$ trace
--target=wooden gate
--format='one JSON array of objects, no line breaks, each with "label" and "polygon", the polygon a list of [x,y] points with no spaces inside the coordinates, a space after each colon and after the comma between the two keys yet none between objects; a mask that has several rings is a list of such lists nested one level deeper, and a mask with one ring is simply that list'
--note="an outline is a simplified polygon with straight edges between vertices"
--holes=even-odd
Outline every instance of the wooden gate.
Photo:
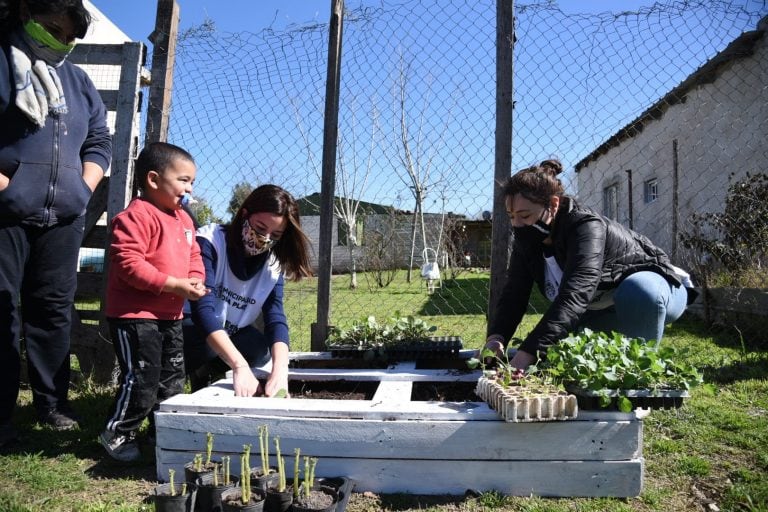
[{"label": "wooden gate", "polygon": [[[113,216],[126,207],[132,195],[133,169],[139,138],[141,94],[141,87],[149,82],[149,75],[144,66],[146,54],[144,44],[137,42],[128,42],[123,44],[111,45],[79,44],[69,57],[69,61],[85,69],[96,85],[108,111],[108,120],[113,136],[113,152],[110,170],[95,190],[87,209],[84,241],[82,247],[107,250],[109,242],[107,227]],[[91,373],[99,382],[110,379],[114,365],[114,355],[108,339],[105,322],[103,297],[105,286],[106,268],[102,266],[97,270],[78,272],[78,283],[77,294],[78,298],[99,299],[99,309],[76,308],[73,312],[73,323],[71,341],[72,353],[76,355],[83,373]]]}]

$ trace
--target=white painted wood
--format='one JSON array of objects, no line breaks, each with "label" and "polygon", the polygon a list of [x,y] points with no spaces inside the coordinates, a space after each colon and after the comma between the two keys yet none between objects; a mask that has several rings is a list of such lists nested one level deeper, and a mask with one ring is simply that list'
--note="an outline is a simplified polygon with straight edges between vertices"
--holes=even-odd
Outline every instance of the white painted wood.
[{"label": "white painted wood", "polygon": [[382,403],[393,402],[397,403],[403,401],[403,397],[409,397],[412,395],[413,387],[413,381],[382,381],[379,385],[376,392],[372,398],[372,402],[377,403]]},{"label": "white painted wood", "polygon": [[[269,425],[270,436],[279,436],[283,453],[290,457],[296,447],[305,455],[319,457],[318,476],[347,476],[357,481],[356,491],[403,492],[426,494],[463,493],[466,489],[493,490],[515,495],[568,496],[637,496],[642,489],[643,470],[642,447],[642,419],[648,411],[628,413],[580,411],[577,419],[552,422],[506,423],[484,402],[411,402],[412,382],[455,378],[449,370],[417,370],[412,363],[403,363],[384,370],[290,370],[295,379],[360,380],[381,381],[373,400],[278,399],[234,397],[230,378],[190,395],[179,395],[163,402],[155,416],[157,429],[157,477],[162,480],[170,468],[178,471],[198,453],[204,452],[206,432],[214,433],[214,451],[219,454],[239,455],[245,443],[254,447],[252,464],[258,464],[258,426]],[[476,380],[480,376],[460,372],[462,378],[469,374]],[[274,447],[270,450],[274,464]]]},{"label": "white painted wood", "polygon": [[[324,457],[317,464],[317,477],[345,476],[356,481],[355,492],[366,492],[389,493],[400,492],[418,494],[462,494],[468,489],[479,491],[495,490],[509,495],[526,496],[534,495],[556,497],[626,497],[637,496],[642,490],[644,463],[643,458],[623,461],[544,461],[536,460],[439,462],[429,460],[375,459],[353,459],[338,457]],[[175,469],[179,475],[185,463],[189,461],[187,454],[175,452],[165,454],[158,458],[158,477],[168,475],[168,469]],[[292,464],[286,463],[288,478],[292,477]]]},{"label": "white painted wood", "polygon": [[266,416],[217,415],[178,413],[157,413],[155,417],[157,428],[157,445],[167,450],[193,453],[205,450],[206,432],[214,433],[214,448],[217,452],[240,453],[244,444],[254,444],[254,453],[258,451],[258,426],[267,425],[271,436],[279,436],[283,453],[292,453],[297,446],[305,453],[320,457],[333,456],[341,453],[350,458],[388,458],[442,460],[623,460],[641,457],[642,446],[638,443],[641,422],[588,421],[513,423],[499,421],[396,421],[289,418]]}]

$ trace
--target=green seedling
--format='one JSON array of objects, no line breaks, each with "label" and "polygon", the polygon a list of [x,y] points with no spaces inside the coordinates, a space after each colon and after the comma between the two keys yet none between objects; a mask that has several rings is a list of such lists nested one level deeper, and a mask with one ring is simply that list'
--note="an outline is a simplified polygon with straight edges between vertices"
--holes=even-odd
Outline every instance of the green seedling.
[{"label": "green seedling", "polygon": [[206,466],[210,465],[212,456],[214,435],[209,432],[206,435]]},{"label": "green seedling", "polygon": [[242,504],[246,505],[250,502],[251,496],[250,464],[250,457],[251,445],[249,444],[243,446],[244,452],[241,456],[241,477],[240,481],[241,489],[241,496]]},{"label": "green seedling", "polygon": [[279,437],[274,438],[276,452],[276,456],[278,468],[278,492],[285,492],[286,486],[285,466],[285,462],[284,457],[282,457],[280,448]]}]

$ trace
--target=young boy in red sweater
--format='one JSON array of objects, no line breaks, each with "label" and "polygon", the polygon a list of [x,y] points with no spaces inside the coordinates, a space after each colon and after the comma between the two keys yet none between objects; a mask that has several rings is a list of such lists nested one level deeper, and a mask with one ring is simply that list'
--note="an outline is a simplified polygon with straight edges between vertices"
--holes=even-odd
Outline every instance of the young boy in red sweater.
[{"label": "young boy in red sweater", "polygon": [[183,197],[191,192],[196,172],[195,160],[188,152],[174,145],[158,142],[145,147],[136,161],[135,178],[140,185],[141,194],[113,219],[106,299],[106,314],[121,373],[120,386],[108,417],[105,430],[98,439],[112,458],[125,462],[138,460],[141,456],[135,434],[145,418],[150,417],[159,402],[183,391],[185,377],[183,351],[182,310],[185,299],[196,300],[205,295],[204,269],[192,219],[182,208]]}]

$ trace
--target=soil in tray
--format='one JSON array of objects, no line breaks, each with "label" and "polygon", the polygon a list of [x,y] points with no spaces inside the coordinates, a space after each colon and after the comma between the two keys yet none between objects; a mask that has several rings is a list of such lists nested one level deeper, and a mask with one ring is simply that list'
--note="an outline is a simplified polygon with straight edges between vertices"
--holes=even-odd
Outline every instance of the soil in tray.
[{"label": "soil in tray", "polygon": [[[289,392],[294,399],[365,400],[371,400],[378,387],[379,382],[363,381],[324,381],[320,382],[302,381],[290,381],[289,386]],[[476,383],[472,382],[414,382],[410,400],[419,401],[475,402],[480,400],[474,392]]]},{"label": "soil in tray", "polygon": [[292,398],[323,399],[348,400],[371,400],[378,387],[379,382],[365,381],[340,381],[289,381],[289,392]]},{"label": "soil in tray", "polygon": [[475,402],[481,400],[474,392],[477,382],[415,382],[413,385],[411,399],[413,401],[433,401],[456,402]]}]

